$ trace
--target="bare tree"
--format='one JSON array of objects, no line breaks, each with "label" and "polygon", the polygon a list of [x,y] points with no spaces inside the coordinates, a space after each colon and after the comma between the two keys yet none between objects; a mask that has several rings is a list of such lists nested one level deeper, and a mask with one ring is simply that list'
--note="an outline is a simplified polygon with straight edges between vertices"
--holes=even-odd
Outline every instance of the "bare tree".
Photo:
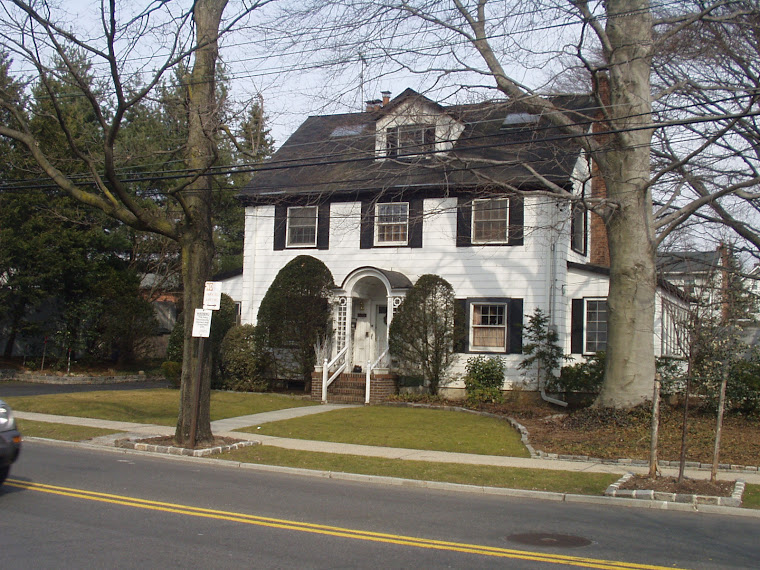
[{"label": "bare tree", "polygon": [[[185,337],[180,410],[175,437],[179,444],[208,441],[212,438],[209,415],[210,374],[209,358],[200,360],[195,340],[190,337],[194,309],[201,306],[205,280],[209,279],[214,251],[211,217],[211,169],[217,157],[217,134],[219,127],[215,87],[219,37],[265,1],[251,2],[226,21],[222,19],[228,0],[198,0],[184,7],[171,3],[148,3],[144,9],[120,6],[113,0],[101,4],[99,34],[87,29],[76,34],[54,9],[52,3],[9,0],[1,6],[0,48],[33,69],[41,89],[46,89],[59,127],[66,140],[70,159],[83,166],[85,177],[73,177],[52,160],[30,128],[20,100],[0,91],[0,105],[12,115],[12,123],[0,125],[0,136],[21,142],[45,175],[76,200],[100,210],[134,229],[154,233],[178,242],[181,251],[184,292]],[[138,192],[123,165],[129,162],[122,151],[124,126],[130,115],[157,98],[165,74],[192,57],[193,63],[188,78],[188,133],[184,160],[186,169],[173,185],[157,194]],[[74,136],[53,83],[59,80],[68,83],[85,102],[98,127],[98,135],[85,146]],[[193,393],[200,393],[197,430],[191,434],[191,418],[194,414]],[[86,74],[91,68],[96,75],[92,82]]]},{"label": "bare tree", "polygon": [[[308,8],[309,25],[319,24],[320,9],[329,10],[332,26],[340,5],[343,25],[339,41],[324,33],[311,38],[315,45],[338,54],[338,60],[360,62],[363,70],[375,64],[375,81],[397,69],[420,74],[436,85],[460,86],[449,91],[490,91],[519,103],[527,112],[548,118],[566,139],[587,154],[605,185],[607,194],[585,202],[605,223],[610,255],[610,282],[608,298],[608,335],[605,380],[597,405],[629,408],[650,398],[655,371],[653,337],[656,285],[655,254],[660,243],[676,228],[691,219],[721,222],[756,244],[751,218],[736,219],[733,199],[755,208],[754,195],[747,191],[759,181],[754,171],[755,149],[746,130],[754,115],[756,93],[754,67],[760,58],[740,47],[742,41],[730,42],[736,52],[728,65],[722,56],[710,60],[704,55],[736,28],[757,20],[756,2],[688,1],[670,2],[655,14],[647,0],[542,0],[526,1],[450,0],[346,0],[326,3],[316,0]],[[592,131],[586,119],[559,105],[545,90],[566,70],[572,57],[574,67],[591,79],[600,117]],[[745,173],[742,178],[715,175],[708,179],[689,169],[689,165],[712,152]],[[731,103],[706,111],[716,100],[715,91],[730,71],[742,79],[741,68],[749,73],[749,80],[738,84]],[[696,59],[669,49],[687,40],[709,43]],[[541,179],[547,191],[560,199],[575,199],[566,190]],[[689,82],[693,66],[704,70],[704,82]],[[534,74],[532,89],[517,77],[527,71]],[[673,138],[685,129],[696,134],[689,142]],[[653,66],[669,66],[652,85]],[[656,161],[652,161],[653,133],[657,133]],[[718,63],[729,66],[723,72],[708,71]],[[750,170],[741,163],[746,160],[754,162]],[[696,101],[684,107],[687,95]],[[745,143],[731,146],[729,139]]]}]

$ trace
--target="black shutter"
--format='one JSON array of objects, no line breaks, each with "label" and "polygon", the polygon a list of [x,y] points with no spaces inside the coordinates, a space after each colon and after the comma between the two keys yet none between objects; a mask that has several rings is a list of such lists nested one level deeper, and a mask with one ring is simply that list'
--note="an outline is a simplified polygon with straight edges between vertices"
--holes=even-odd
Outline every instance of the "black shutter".
[{"label": "black shutter", "polygon": [[583,339],[584,333],[583,329],[584,315],[584,299],[572,299],[571,312],[571,354],[583,354]]},{"label": "black shutter", "polygon": [[518,354],[522,353],[523,308],[523,299],[510,299],[508,306],[507,324],[508,326],[508,353],[514,354]]},{"label": "black shutter", "polygon": [[283,205],[276,205],[275,208],[274,233],[274,250],[284,250],[286,246],[287,216],[287,206]]},{"label": "black shutter", "polygon": [[321,204],[318,208],[317,229],[317,248],[320,249],[325,250],[329,249],[330,210],[330,202]]},{"label": "black shutter", "polygon": [[410,248],[421,248],[423,244],[423,199],[416,199],[409,202],[409,238],[408,243]]},{"label": "black shutter", "polygon": [[360,236],[360,249],[368,249],[373,247],[374,239],[374,204],[368,201],[363,201],[361,205]]},{"label": "black shutter", "polygon": [[436,156],[433,151],[435,150],[435,126],[429,126],[425,128],[424,135],[424,149],[426,154],[425,157],[430,158]]},{"label": "black shutter", "polygon": [[508,241],[509,245],[523,245],[524,237],[524,201],[522,197],[514,196],[509,199],[509,218]]},{"label": "black shutter", "polygon": [[458,197],[457,202],[457,228],[456,247],[466,247],[471,245],[472,204],[471,199],[464,197]]},{"label": "black shutter", "polygon": [[388,128],[386,131],[386,156],[391,157],[396,157],[398,154],[398,134],[396,128]]},{"label": "black shutter", "polygon": [[468,304],[466,299],[456,299],[456,302],[459,306],[459,310],[455,312],[454,319],[454,327],[456,334],[456,338],[454,348],[456,353],[465,353],[469,351],[469,325]]}]

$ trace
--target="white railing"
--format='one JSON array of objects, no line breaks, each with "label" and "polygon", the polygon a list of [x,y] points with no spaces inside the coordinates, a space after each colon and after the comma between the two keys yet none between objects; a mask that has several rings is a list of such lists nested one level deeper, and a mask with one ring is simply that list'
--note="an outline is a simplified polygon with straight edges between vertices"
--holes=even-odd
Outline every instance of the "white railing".
[{"label": "white railing", "polygon": [[379,363],[383,360],[388,353],[388,348],[386,348],[372,365],[368,360],[367,365],[366,373],[365,390],[365,404],[369,404],[370,400],[370,389],[371,373],[373,369],[377,368]]},{"label": "white railing", "polygon": [[[348,348],[348,344],[340,351],[332,361],[328,362],[328,358],[325,358],[322,373],[322,403],[327,403],[327,387],[342,373],[346,366],[346,362],[345,358]],[[330,368],[336,365],[342,357],[343,361],[338,367],[334,373],[330,376]]]}]

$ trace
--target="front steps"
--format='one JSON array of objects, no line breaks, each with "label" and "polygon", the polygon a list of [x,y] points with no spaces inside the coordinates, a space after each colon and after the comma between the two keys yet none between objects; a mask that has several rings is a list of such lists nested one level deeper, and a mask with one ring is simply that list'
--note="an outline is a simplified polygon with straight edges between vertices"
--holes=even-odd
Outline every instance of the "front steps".
[{"label": "front steps", "polygon": [[[343,373],[328,386],[327,403],[350,404],[365,404],[365,389],[366,375],[362,373]],[[370,404],[380,403],[385,401],[392,395],[396,394],[396,374],[372,374],[370,384]],[[313,400],[321,401],[322,395],[322,372],[313,372],[312,377],[312,385],[311,396]]]}]

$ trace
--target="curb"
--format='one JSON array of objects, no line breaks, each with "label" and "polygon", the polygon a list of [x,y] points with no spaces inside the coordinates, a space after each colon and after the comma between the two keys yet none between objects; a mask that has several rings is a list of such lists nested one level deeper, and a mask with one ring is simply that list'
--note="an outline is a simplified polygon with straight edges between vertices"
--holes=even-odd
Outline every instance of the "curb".
[{"label": "curb", "polygon": [[[659,500],[644,501],[625,497],[599,496],[481,486],[431,481],[308,469],[231,461],[207,456],[195,456],[187,454],[171,454],[167,453],[157,453],[167,460],[194,462],[200,462],[210,465],[256,471],[340,480],[437,491],[456,492],[527,499],[536,499],[561,503],[588,504],[685,512],[694,512],[737,516],[760,519],[760,510],[749,509],[730,506],[705,504],[677,503]],[[156,452],[132,448],[114,447],[78,442],[72,442],[33,437],[27,437],[24,441],[36,441],[42,443],[114,453],[156,457]],[[248,442],[255,445],[260,442]]]},{"label": "curb", "polygon": [[695,506],[704,504],[731,507],[740,507],[746,483],[742,480],[735,481],[734,489],[730,497],[712,496],[693,494],[685,494],[662,492],[651,490],[621,490],[620,487],[634,476],[632,473],[627,473],[614,483],[609,486],[605,492],[605,496],[612,497],[623,497],[642,500],[657,501],[664,501],[669,503],[690,504]]}]

